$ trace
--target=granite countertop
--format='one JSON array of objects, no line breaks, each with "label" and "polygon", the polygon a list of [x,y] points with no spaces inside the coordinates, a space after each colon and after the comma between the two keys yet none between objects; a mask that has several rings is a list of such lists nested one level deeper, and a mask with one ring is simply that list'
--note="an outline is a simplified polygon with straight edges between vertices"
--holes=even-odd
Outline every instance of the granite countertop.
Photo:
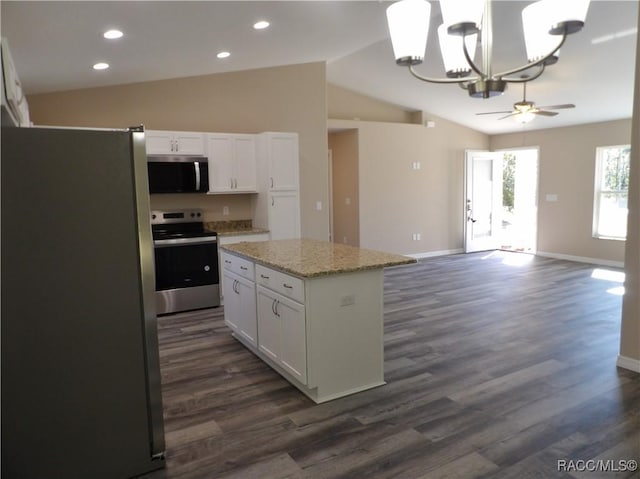
[{"label": "granite countertop", "polygon": [[229,230],[219,229],[215,230],[219,236],[223,237],[228,236],[236,236],[256,234],[260,234],[269,233],[269,229],[257,228],[251,228],[247,229],[240,229],[232,230],[234,229]]},{"label": "granite countertop", "polygon": [[257,234],[269,233],[268,229],[252,227],[252,220],[231,220],[227,221],[213,221],[205,222],[205,230],[215,232],[220,236],[235,236]]},{"label": "granite countertop", "polygon": [[222,250],[227,250],[264,265],[275,268],[294,275],[305,278],[375,269],[406,264],[416,263],[415,259],[405,256],[365,249],[323,241],[304,239],[294,239],[292,240],[280,240],[249,243],[246,242],[221,246]]}]

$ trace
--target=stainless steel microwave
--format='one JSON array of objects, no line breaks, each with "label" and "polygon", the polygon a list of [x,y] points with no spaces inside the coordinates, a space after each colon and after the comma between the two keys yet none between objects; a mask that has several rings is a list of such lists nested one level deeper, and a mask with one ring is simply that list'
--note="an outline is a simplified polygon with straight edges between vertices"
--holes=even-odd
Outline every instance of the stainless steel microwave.
[{"label": "stainless steel microwave", "polygon": [[148,169],[149,189],[150,194],[169,193],[205,193],[209,191],[208,161],[206,157],[186,156],[147,156]]}]

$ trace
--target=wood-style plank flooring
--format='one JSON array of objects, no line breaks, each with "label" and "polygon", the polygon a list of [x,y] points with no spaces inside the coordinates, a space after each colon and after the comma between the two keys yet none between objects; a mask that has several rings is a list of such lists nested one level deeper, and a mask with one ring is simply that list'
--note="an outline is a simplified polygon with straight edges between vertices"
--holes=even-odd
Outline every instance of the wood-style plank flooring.
[{"label": "wood-style plank flooring", "polygon": [[268,479],[291,478],[415,479],[452,478],[562,478],[639,477],[637,472],[621,471],[617,473],[558,471],[558,460],[640,460],[640,375],[614,366],[619,348],[621,296],[613,294],[622,283],[592,277],[596,266],[513,253],[496,252],[425,259],[415,265],[386,270],[385,281],[385,386],[317,406],[232,338],[224,324],[222,307],[159,318],[159,331],[167,453],[167,468],[144,477],[149,479],[208,478]]}]

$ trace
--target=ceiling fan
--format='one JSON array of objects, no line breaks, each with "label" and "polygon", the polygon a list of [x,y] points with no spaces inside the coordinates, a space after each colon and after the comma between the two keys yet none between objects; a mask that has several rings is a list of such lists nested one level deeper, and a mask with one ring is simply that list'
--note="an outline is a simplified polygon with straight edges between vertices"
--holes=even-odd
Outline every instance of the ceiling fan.
[{"label": "ceiling fan", "polygon": [[517,121],[521,123],[526,123],[534,119],[535,115],[548,116],[554,116],[558,115],[558,112],[548,110],[554,110],[575,108],[575,104],[563,104],[537,107],[534,102],[528,101],[527,102],[526,95],[527,82],[523,83],[523,100],[519,102],[514,103],[512,111],[501,111],[477,113],[475,115],[503,114],[507,114],[497,120],[500,120],[512,117]]}]

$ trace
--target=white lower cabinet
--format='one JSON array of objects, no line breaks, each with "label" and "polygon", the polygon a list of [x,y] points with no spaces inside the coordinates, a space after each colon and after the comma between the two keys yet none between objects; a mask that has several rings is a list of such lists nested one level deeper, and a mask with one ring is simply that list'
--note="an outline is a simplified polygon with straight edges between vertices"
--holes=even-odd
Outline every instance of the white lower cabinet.
[{"label": "white lower cabinet", "polygon": [[259,350],[303,384],[307,384],[306,329],[305,306],[262,286],[257,286],[257,312],[259,337],[258,346]]},{"label": "white lower cabinet", "polygon": [[[269,233],[257,233],[253,234],[248,234],[228,236],[229,235],[218,235],[218,245],[221,246],[241,242],[252,242],[265,241],[269,239]],[[230,258],[224,258],[221,249],[218,249],[219,259],[220,296],[220,304],[224,306],[224,297],[226,292],[225,287],[225,277],[224,272],[225,266],[232,271],[234,271],[234,269],[229,268],[225,261],[230,261]],[[243,269],[239,271],[243,273]],[[247,275],[241,274],[245,276]]]},{"label": "white lower cabinet", "polygon": [[225,322],[235,333],[240,335],[245,340],[255,347],[258,345],[257,336],[256,295],[256,287],[254,282],[226,270],[224,274],[225,278],[224,284],[226,301],[225,308]]}]

